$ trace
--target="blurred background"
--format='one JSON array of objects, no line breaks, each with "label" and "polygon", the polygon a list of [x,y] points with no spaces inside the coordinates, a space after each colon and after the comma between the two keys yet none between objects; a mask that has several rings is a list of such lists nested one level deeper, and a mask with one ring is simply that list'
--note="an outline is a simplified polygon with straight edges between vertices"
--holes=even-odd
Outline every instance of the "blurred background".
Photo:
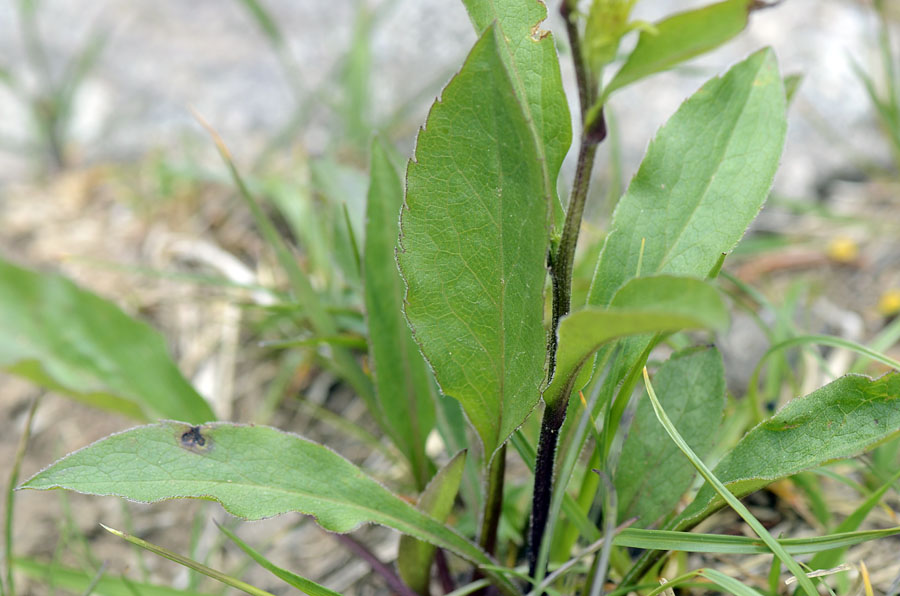
[{"label": "blurred background", "polygon": [[[128,0],[0,0],[0,255],[23,266],[62,273],[162,330],[181,369],[224,419],[271,424],[311,436],[390,479],[391,459],[371,448],[373,427],[355,395],[304,351],[278,351],[266,343],[286,335],[272,292],[283,276],[254,225],[198,115],[221,135],[253,192],[275,212],[280,229],[295,243],[316,289],[334,306],[350,334],[363,325],[347,232],[362,230],[369,142],[377,132],[395,148],[398,164],[409,156],[428,108],[476,39],[462,3],[448,0],[211,0],[139,2]],[[726,267],[737,279],[758,288],[763,305],[757,314],[778,333],[827,332],[865,344],[875,339],[896,359],[900,308],[900,1],[786,0],[752,15],[750,25],[736,40],[682,68],[646,79],[615,95],[606,111],[612,132],[599,151],[576,283],[585,292],[605,223],[657,128],[706,80],[762,46],[774,46],[783,73],[801,75],[790,109],[788,141],[770,202]],[[226,568],[242,559],[222,546],[211,519],[227,519],[221,510],[196,503],[149,507],[107,499],[55,493],[19,495],[16,512],[15,554],[90,570],[107,561],[114,572],[140,568],[145,576],[196,588],[199,579],[167,562],[129,551],[97,527],[98,520]],[[295,516],[242,526],[250,543],[273,545],[272,559],[341,591],[363,594],[385,589],[366,567],[313,524]],[[23,479],[67,452],[134,423],[47,393],[37,413],[31,443],[23,461]],[[758,359],[772,342],[747,315],[739,312],[722,344],[731,391],[740,396]],[[43,392],[14,377],[0,377],[0,461],[12,461],[31,398]],[[633,18],[651,21],[704,2],[641,0]],[[570,101],[576,99],[569,52],[554,0],[548,3]],[[380,528],[365,528],[360,535],[387,558],[397,537]],[[832,374],[847,372],[853,360],[834,352]],[[566,197],[575,157],[570,155],[559,182]],[[251,572],[250,580],[277,592],[278,581]],[[829,378],[812,374],[802,377],[803,388],[816,388]],[[49,593],[41,579],[20,592]],[[872,572],[893,579],[899,563]]]}]

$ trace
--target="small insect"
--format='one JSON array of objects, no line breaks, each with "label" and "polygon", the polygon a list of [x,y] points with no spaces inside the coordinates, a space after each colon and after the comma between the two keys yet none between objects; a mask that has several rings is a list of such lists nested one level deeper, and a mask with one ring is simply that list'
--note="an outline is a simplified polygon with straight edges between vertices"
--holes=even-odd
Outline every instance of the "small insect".
[{"label": "small insect", "polygon": [[189,447],[203,447],[206,443],[206,438],[201,434],[199,426],[194,426],[181,435],[181,441],[184,446]]}]

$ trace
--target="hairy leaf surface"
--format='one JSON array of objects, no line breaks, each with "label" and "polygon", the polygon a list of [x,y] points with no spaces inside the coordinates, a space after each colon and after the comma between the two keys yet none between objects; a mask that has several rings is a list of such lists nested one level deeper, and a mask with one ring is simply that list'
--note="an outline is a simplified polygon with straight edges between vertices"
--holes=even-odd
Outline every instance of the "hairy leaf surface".
[{"label": "hairy leaf surface", "polygon": [[174,417],[198,423],[214,420],[215,416],[207,403],[184,378],[169,356],[162,336],[144,323],[131,318],[115,305],[79,287],[61,276],[33,272],[0,260],[0,368],[47,388],[63,393],[90,405],[142,420],[164,417]]},{"label": "hairy leaf surface", "polygon": [[295,435],[269,427],[218,423],[196,427],[179,422],[168,421],[135,428],[108,437],[63,458],[25,482],[20,488],[43,489],[62,488],[93,495],[114,495],[141,502],[153,502],[177,498],[198,498],[218,501],[231,514],[251,521],[289,512],[299,512],[315,516],[320,526],[333,532],[347,532],[364,523],[378,523],[453,551],[476,564],[490,561],[478,547],[392,493],[335,452]]},{"label": "hairy leaf surface", "polygon": [[[715,468],[713,472],[738,498],[751,493],[777,480],[831,461],[858,455],[880,442],[900,433],[900,373],[893,372],[875,380],[859,375],[846,375],[804,397],[794,399],[772,417],[753,428]],[[722,501],[713,488],[707,484],[702,487],[694,501],[670,525],[670,529],[682,530],[691,528],[723,505]]]},{"label": "hairy leaf surface", "polygon": [[549,237],[549,198],[545,192],[539,155],[530,127],[499,52],[499,30],[490,26],[473,48],[464,65],[433,106],[418,139],[414,160],[408,166],[406,200],[402,212],[398,261],[407,286],[405,313],[444,393],[459,400],[483,442],[487,460],[537,404],[545,357],[546,337],[543,325],[543,293]]}]

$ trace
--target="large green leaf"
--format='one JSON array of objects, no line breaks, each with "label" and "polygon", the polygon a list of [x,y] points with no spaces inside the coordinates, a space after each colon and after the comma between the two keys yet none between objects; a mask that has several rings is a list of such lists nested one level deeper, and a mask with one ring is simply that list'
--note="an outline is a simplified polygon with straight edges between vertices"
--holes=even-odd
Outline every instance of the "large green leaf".
[{"label": "large green leaf", "polygon": [[614,91],[650,75],[671,68],[682,62],[716,48],[734,37],[746,27],[753,0],[728,0],[674,15],[642,31],[637,45],[623,65],[603,91],[602,102]]},{"label": "large green leaf", "polygon": [[[859,375],[847,375],[804,397],[794,399],[775,415],[755,427],[722,459],[712,472],[737,496],[741,497],[757,490],[776,480],[835,460],[858,455],[876,444],[900,433],[900,373],[893,372],[875,380]],[[692,527],[722,506],[722,501],[713,488],[706,484],[701,489],[692,503],[670,525],[669,529],[684,530]]]},{"label": "large green leaf", "polygon": [[418,487],[423,489],[433,472],[433,466],[425,453],[425,439],[436,422],[432,378],[402,314],[404,287],[395,262],[395,247],[399,229],[398,218],[403,199],[401,182],[383,147],[377,141],[372,144],[371,181],[368,197],[364,258],[365,299],[376,390],[376,400],[381,410],[381,417],[391,438],[409,461]]},{"label": "large green leaf", "polygon": [[[662,516],[672,511],[680,498],[690,486],[695,473],[694,468],[660,426],[649,400],[644,393],[638,405],[617,466],[615,480],[620,522],[637,516],[637,527],[647,527]],[[714,347],[690,348],[674,355],[659,368],[654,378],[654,384],[663,406],[683,437],[699,456],[703,457],[712,446],[722,415],[725,388],[723,363],[720,355]]]},{"label": "large green leaf", "polygon": [[165,417],[175,417],[197,423],[214,420],[215,416],[209,406],[184,378],[169,357],[162,337],[147,325],[131,318],[113,304],[79,287],[61,276],[33,272],[0,260],[0,368],[48,388],[68,395],[90,405],[144,420]]},{"label": "large green leaf", "polygon": [[25,482],[20,488],[41,489],[62,488],[93,495],[114,495],[141,502],[154,502],[176,498],[198,498],[218,501],[231,514],[249,520],[256,520],[288,512],[300,512],[314,516],[323,528],[336,532],[347,532],[364,523],[378,523],[450,550],[476,564],[489,563],[489,559],[477,546],[392,493],[347,460],[325,447],[270,427],[217,423],[195,427],[180,422],[166,421],[158,424],[138,427],[108,437],[63,458]]},{"label": "large green leaf", "polygon": [[578,374],[584,364],[607,342],[627,336],[655,332],[665,332],[691,328],[723,329],[728,321],[727,311],[716,289],[704,282],[696,279],[670,276],[658,276],[633,279],[621,289],[609,308],[586,308],[575,312],[562,319],[559,326],[559,347],[557,352],[556,373],[542,396],[548,405],[553,405],[560,399],[566,399],[580,383]]},{"label": "large green leaf", "polygon": [[706,276],[721,256],[735,246],[765,201],[778,164],[785,136],[785,94],[774,56],[769,49],[758,52],[729,70],[725,76],[711,80],[681,106],[657,134],[628,190],[618,203],[595,274],[588,304],[602,306],[608,304],[618,288],[637,274],[663,273]]},{"label": "large green leaf", "polygon": [[557,178],[561,164],[571,144],[571,119],[561,77],[558,58],[553,37],[548,31],[541,30],[540,26],[547,16],[546,4],[538,0],[463,0],[479,36],[494,23],[502,33],[500,39],[501,51],[515,90],[526,113],[534,124],[538,152],[545,160],[545,182],[550,193],[555,196]]},{"label": "large green leaf", "polygon": [[545,360],[546,334],[542,323],[549,231],[550,202],[543,185],[540,160],[529,124],[499,53],[499,30],[490,26],[473,48],[464,65],[433,106],[417,142],[415,157],[408,166],[406,200],[401,216],[399,265],[407,286],[405,313],[444,393],[459,400],[483,442],[487,461],[513,430],[519,426],[537,403]]}]

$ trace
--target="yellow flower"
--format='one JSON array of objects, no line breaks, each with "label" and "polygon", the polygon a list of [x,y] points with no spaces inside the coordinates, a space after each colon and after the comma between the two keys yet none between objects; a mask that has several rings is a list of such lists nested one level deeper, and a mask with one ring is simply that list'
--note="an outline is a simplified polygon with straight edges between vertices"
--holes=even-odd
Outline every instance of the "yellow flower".
[{"label": "yellow flower", "polygon": [[892,289],[883,293],[880,298],[878,304],[878,312],[884,316],[891,316],[900,314],[900,289]]}]

